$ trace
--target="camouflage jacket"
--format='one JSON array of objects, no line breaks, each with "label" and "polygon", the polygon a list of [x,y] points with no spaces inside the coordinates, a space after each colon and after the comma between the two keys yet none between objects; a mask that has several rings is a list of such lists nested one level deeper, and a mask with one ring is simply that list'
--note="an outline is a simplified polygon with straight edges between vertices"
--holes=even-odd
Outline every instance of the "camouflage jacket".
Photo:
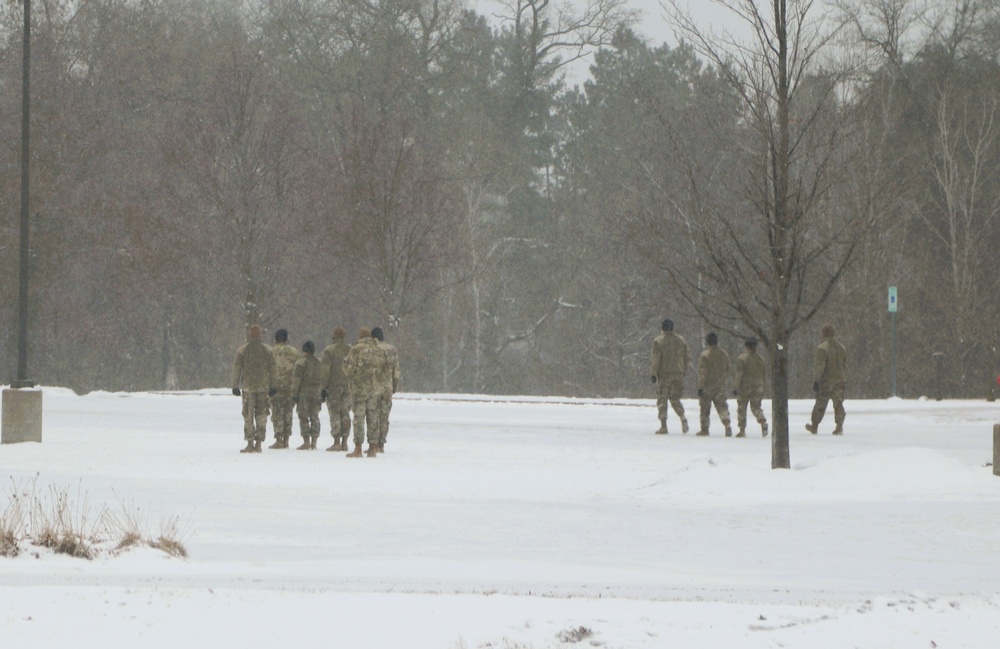
[{"label": "camouflage jacket", "polygon": [[259,338],[253,338],[239,348],[234,361],[232,369],[231,387],[253,392],[258,391],[266,391],[275,386],[276,376],[276,368],[274,354]]},{"label": "camouflage jacket", "polygon": [[321,361],[312,354],[305,353],[296,363],[293,369],[292,391],[291,393],[293,398],[304,396],[303,392],[313,392],[318,393],[322,387]]},{"label": "camouflage jacket", "polygon": [[651,358],[651,375],[660,378],[670,375],[679,375],[683,376],[690,362],[690,356],[689,349],[684,338],[673,332],[662,332],[653,342]]},{"label": "camouflage jacket", "polygon": [[379,347],[386,353],[387,361],[387,365],[382,380],[383,390],[391,390],[391,393],[395,393],[398,387],[400,376],[400,369],[397,350],[392,344],[384,342],[379,342]]},{"label": "camouflage jacket", "polygon": [[742,391],[758,390],[764,387],[766,375],[766,364],[762,356],[755,351],[752,352],[748,350],[740,354],[736,359],[734,385],[735,389]]},{"label": "camouflage jacket", "polygon": [[323,386],[331,395],[347,389],[347,380],[344,370],[344,361],[350,348],[341,337],[323,350],[321,360],[323,371]]},{"label": "camouflage jacket", "polygon": [[705,396],[712,397],[724,393],[731,369],[730,359],[728,353],[717,345],[710,345],[700,355],[698,365],[698,379],[697,388],[704,391]]},{"label": "camouflage jacket", "polygon": [[845,383],[847,359],[847,354],[845,346],[832,337],[826,337],[817,348],[814,364],[814,382],[819,383],[821,387],[828,387]]},{"label": "camouflage jacket", "polygon": [[282,396],[288,397],[291,393],[293,378],[293,370],[296,363],[302,356],[302,353],[294,347],[286,343],[277,343],[273,349],[275,358],[277,378],[275,387]]},{"label": "camouflage jacket", "polygon": [[348,381],[348,387],[353,395],[363,395],[378,392],[381,388],[383,379],[387,371],[388,357],[375,338],[366,337],[351,347],[343,363],[343,368]]}]

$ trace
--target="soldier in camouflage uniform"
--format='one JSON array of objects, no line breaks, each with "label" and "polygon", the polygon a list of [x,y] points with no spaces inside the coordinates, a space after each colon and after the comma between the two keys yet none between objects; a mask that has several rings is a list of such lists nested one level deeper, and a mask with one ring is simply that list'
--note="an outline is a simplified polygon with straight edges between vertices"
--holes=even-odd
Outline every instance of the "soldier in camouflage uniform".
[{"label": "soldier in camouflage uniform", "polygon": [[745,430],[747,422],[746,414],[748,404],[752,413],[762,429],[762,436],[766,437],[768,433],[768,425],[761,406],[766,375],[766,364],[764,360],[757,352],[757,339],[748,339],[745,343],[745,351],[738,356],[735,363],[734,394],[737,400],[737,417],[739,430],[736,437],[745,437]]},{"label": "soldier in camouflage uniform", "polygon": [[397,350],[394,346],[384,341],[384,335],[380,327],[374,327],[372,331],[372,336],[379,341],[379,345],[387,354],[388,364],[382,380],[381,389],[378,396],[378,406],[380,429],[378,445],[378,452],[384,453],[389,426],[389,417],[392,407],[393,394],[397,391],[400,378],[400,369]]},{"label": "soldier in camouflage uniform", "polygon": [[845,382],[847,355],[845,346],[835,339],[835,328],[828,324],[822,328],[822,340],[817,349],[814,362],[814,380],[813,387],[816,397],[810,423],[805,426],[810,433],[814,434],[818,433],[818,426],[824,416],[828,404],[832,399],[835,419],[834,435],[842,435],[846,413],[844,408]]},{"label": "soldier in camouflage uniform", "polygon": [[317,441],[320,434],[320,415],[322,399],[322,382],[321,361],[315,357],[315,344],[311,341],[306,341],[302,347],[303,356],[295,364],[293,369],[292,388],[292,400],[296,405],[300,426],[300,433],[303,439],[303,444],[296,450],[315,450]]},{"label": "soldier in camouflage uniform", "polygon": [[726,388],[731,368],[730,358],[726,352],[718,346],[718,338],[716,333],[710,332],[706,337],[707,348],[700,355],[698,365],[698,393],[700,409],[700,422],[701,428],[697,436],[709,436],[709,424],[711,408],[713,404],[725,428],[725,436],[731,437],[732,433],[730,416],[726,399]]},{"label": "soldier in camouflage uniform", "polygon": [[325,395],[330,422],[331,433],[334,443],[327,451],[345,451],[349,449],[347,440],[351,430],[350,410],[351,406],[346,376],[343,368],[344,360],[350,348],[345,341],[346,332],[339,326],[333,330],[332,337],[333,343],[323,350],[321,361]]},{"label": "soldier in camouflage uniform", "polygon": [[359,330],[357,343],[351,347],[344,361],[344,371],[347,378],[352,401],[355,450],[347,457],[361,457],[367,422],[368,448],[367,455],[374,458],[377,453],[380,433],[380,424],[378,418],[377,398],[388,363],[388,358],[384,350],[380,348],[376,339],[372,338],[368,329],[363,328]]},{"label": "soldier in camouflage uniform", "polygon": [[682,392],[685,372],[690,361],[689,349],[684,338],[674,332],[674,322],[666,318],[661,325],[661,333],[653,342],[651,358],[651,380],[657,387],[657,407],[660,427],[655,434],[667,434],[667,421],[668,405],[672,407],[680,418],[683,433],[687,433],[689,429],[683,404],[680,399]]},{"label": "soldier in camouflage uniform", "polygon": [[244,420],[244,435],[247,445],[240,453],[261,453],[261,444],[266,436],[267,417],[269,412],[268,397],[275,394],[276,369],[273,351],[261,341],[262,331],[260,325],[252,325],[248,330],[248,341],[238,349],[233,365],[231,381],[232,391],[235,396],[242,396],[242,412]]},{"label": "soldier in camouflage uniform", "polygon": [[292,433],[293,417],[292,388],[292,378],[294,365],[301,358],[301,353],[294,347],[288,344],[288,332],[284,329],[280,329],[275,332],[275,345],[273,349],[276,366],[276,393],[270,400],[272,422],[274,430],[275,442],[268,448],[277,449],[287,449],[289,440]]}]

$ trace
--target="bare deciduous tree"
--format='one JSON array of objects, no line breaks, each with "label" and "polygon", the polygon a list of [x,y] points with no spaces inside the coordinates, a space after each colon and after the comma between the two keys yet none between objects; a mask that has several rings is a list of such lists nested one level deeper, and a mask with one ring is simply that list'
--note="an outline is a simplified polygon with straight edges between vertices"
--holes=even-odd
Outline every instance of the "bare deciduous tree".
[{"label": "bare deciduous tree", "polygon": [[441,289],[438,271],[451,263],[453,234],[460,209],[457,193],[434,155],[423,148],[411,133],[406,122],[389,118],[381,119],[362,111],[350,131],[341,162],[342,173],[337,181],[340,189],[340,212],[346,216],[347,230],[339,248],[366,289],[362,294],[377,296],[377,303],[369,305],[374,316],[393,328],[424,304],[429,297]]},{"label": "bare deciduous tree", "polygon": [[204,100],[195,104],[181,128],[182,137],[171,137],[164,142],[165,154],[185,183],[174,188],[179,214],[188,214],[170,227],[179,244],[198,250],[213,272],[224,280],[229,297],[236,301],[247,325],[272,321],[277,314],[267,311],[274,305],[282,256],[289,245],[278,233],[288,224],[287,204],[297,149],[293,144],[295,128],[294,112],[268,84],[267,68],[254,42],[237,25],[229,25],[221,44],[224,54]]},{"label": "bare deciduous tree", "polygon": [[920,49],[921,43],[914,42],[930,11],[927,0],[836,0],[833,4],[838,10],[840,19],[849,24],[857,38],[858,43],[877,52],[892,69],[898,72],[909,58],[906,52]]},{"label": "bare deciduous tree", "polygon": [[954,341],[961,383],[982,381],[982,362],[996,357],[996,351],[988,352],[997,315],[993,300],[996,284],[994,274],[981,272],[989,266],[1000,218],[1000,193],[996,188],[1000,175],[1000,108],[994,88],[987,87],[976,90],[955,84],[953,79],[946,79],[931,103],[934,118],[927,159],[933,184],[928,195],[928,206],[920,212],[923,222],[939,248],[948,269],[938,275],[945,280],[938,298],[949,322],[947,338]]},{"label": "bare deciduous tree", "polygon": [[707,322],[738,335],[748,330],[764,342],[770,355],[773,432],[772,468],[790,468],[788,417],[789,381],[789,350],[793,334],[820,311],[851,262],[858,245],[876,215],[872,202],[845,209],[837,194],[845,191],[843,178],[859,148],[853,126],[857,107],[847,68],[835,67],[833,58],[822,59],[829,51],[832,34],[823,29],[812,0],[721,0],[717,2],[745,21],[751,31],[750,42],[734,49],[703,32],[674,0],[666,2],[683,35],[716,66],[739,100],[740,107],[735,122],[719,125],[717,132],[738,145],[736,149],[719,142],[737,164],[709,166],[687,154],[688,190],[675,201],[675,209],[693,228],[699,251],[698,260],[664,264],[679,289]]}]

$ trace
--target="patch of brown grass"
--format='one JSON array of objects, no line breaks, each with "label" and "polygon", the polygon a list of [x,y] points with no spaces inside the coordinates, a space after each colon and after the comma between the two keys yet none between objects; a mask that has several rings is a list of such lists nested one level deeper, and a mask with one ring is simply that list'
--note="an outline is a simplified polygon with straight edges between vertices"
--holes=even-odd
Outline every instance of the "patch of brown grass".
[{"label": "patch of brown grass", "polygon": [[20,552],[20,548],[18,540],[10,530],[0,530],[0,556],[12,558],[18,556]]},{"label": "patch of brown grass", "polygon": [[154,548],[162,551],[171,556],[182,558],[187,558],[188,554],[185,546],[180,541],[160,536],[158,539],[150,541],[149,545]]},{"label": "patch of brown grass", "polygon": [[94,551],[90,544],[80,537],[72,535],[66,535],[57,543],[53,549],[56,553],[63,554],[73,557],[91,560],[94,558]]},{"label": "patch of brown grass", "polygon": [[120,507],[113,512],[104,505],[96,519],[92,514],[87,495],[79,490],[76,498],[71,498],[68,489],[50,485],[47,494],[40,496],[36,492],[37,475],[21,484],[14,483],[8,494],[8,505],[0,511],[0,557],[13,557],[19,554],[22,540],[49,549],[56,553],[89,560],[93,559],[106,542],[118,539],[117,545],[107,552],[114,554],[144,544],[162,551],[173,557],[187,558],[187,550],[181,540],[176,516],[161,523],[161,533],[154,539],[146,530],[148,526],[145,513],[136,505],[119,502]]}]

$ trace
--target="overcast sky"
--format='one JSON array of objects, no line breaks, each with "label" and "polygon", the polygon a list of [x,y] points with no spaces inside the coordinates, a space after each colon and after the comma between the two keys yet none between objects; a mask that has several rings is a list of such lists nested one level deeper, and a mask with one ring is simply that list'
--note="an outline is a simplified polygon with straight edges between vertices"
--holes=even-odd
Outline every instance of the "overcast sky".
[{"label": "overcast sky", "polygon": [[[658,46],[666,42],[675,45],[676,41],[660,0],[627,0],[630,7],[641,12],[640,20],[636,30],[648,40],[651,46]],[[689,13],[703,30],[721,32],[727,30],[738,34],[746,28],[746,24],[731,13],[710,0],[679,0],[687,4]],[[568,71],[568,82],[572,85],[588,75],[590,60],[585,60],[574,64]],[[482,13],[489,15],[494,14],[498,11],[497,0],[468,0]],[[568,0],[582,8],[588,0]]]},{"label": "overcast sky", "polygon": [[[650,40],[650,44],[656,46],[666,41],[674,45],[675,41],[671,28],[666,19],[665,13],[659,0],[629,0],[632,7],[642,12],[639,31]],[[702,29],[708,31],[714,28],[717,31],[728,30],[738,32],[746,28],[744,23],[727,10],[708,0],[687,0],[688,11]],[[583,0],[574,0],[582,4]]]},{"label": "overcast sky", "polygon": [[[642,13],[638,27],[640,33],[650,39],[651,45],[659,45],[666,41],[674,42],[672,31],[667,21],[660,0],[627,0],[628,6]],[[745,29],[745,23],[734,17],[732,13],[710,0],[679,0],[679,4],[687,4],[689,12],[701,28],[711,28],[737,30]],[[487,15],[493,15],[501,12],[500,5],[503,0],[468,0],[478,11]],[[582,8],[588,0],[567,0],[571,3]],[[565,0],[556,0],[561,4]]]}]

